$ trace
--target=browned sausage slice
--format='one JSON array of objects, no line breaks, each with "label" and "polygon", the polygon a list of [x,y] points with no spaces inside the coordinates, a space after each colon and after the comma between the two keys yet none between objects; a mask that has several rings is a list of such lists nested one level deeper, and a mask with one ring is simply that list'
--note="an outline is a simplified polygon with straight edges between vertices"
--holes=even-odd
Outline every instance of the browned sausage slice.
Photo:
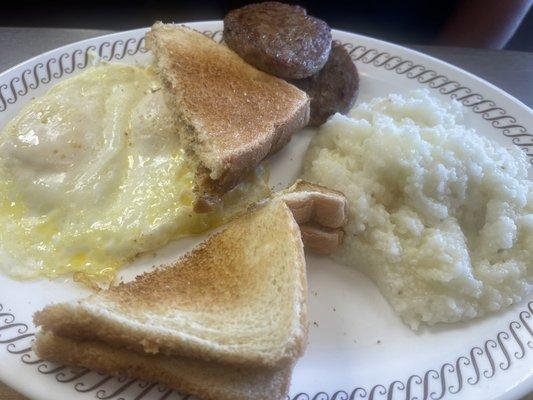
[{"label": "browned sausage slice", "polygon": [[322,124],[333,114],[337,112],[345,114],[351,109],[358,95],[359,83],[359,77],[356,67],[345,48],[341,44],[334,43],[328,60],[323,69],[319,72],[311,77],[300,80],[291,80],[290,82],[306,92],[311,99],[311,113],[309,125],[314,126],[318,126]]},{"label": "browned sausage slice", "polygon": [[311,76],[323,68],[329,56],[332,41],[330,28],[324,21],[307,15],[305,8],[274,2],[255,3],[229,12],[224,19],[224,27],[223,36],[228,46],[250,64],[266,72],[279,77],[290,79],[300,79]]}]

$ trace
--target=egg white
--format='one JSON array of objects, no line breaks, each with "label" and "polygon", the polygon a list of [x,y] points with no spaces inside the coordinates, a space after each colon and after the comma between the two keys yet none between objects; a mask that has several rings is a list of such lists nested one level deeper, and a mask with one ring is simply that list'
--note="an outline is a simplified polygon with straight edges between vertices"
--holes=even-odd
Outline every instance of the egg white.
[{"label": "egg white", "polygon": [[135,255],[161,246],[171,239],[203,231],[221,222],[221,215],[200,215],[193,212],[192,174],[174,128],[171,115],[165,104],[156,75],[149,69],[117,64],[104,64],[92,68],[55,86],[43,96],[33,101],[8,124],[0,135],[0,224],[4,227],[0,232],[0,268],[15,278],[55,277],[67,273],[83,273],[83,279],[111,280],[118,268]]}]

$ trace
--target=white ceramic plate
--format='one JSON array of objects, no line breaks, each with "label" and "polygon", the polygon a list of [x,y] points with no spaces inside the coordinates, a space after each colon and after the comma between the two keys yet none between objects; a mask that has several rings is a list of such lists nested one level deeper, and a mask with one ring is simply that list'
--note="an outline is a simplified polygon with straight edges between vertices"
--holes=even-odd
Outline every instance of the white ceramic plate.
[{"label": "white ceramic plate", "polygon": [[[308,350],[295,369],[289,400],[315,400],[396,399],[417,400],[449,398],[476,399],[515,399],[533,391],[533,297],[501,313],[467,323],[442,326],[415,333],[407,328],[393,312],[376,288],[366,277],[352,269],[335,264],[326,258],[308,255],[310,333]],[[402,47],[350,33],[334,31],[334,38],[345,44],[362,75],[359,102],[393,92],[402,93],[414,88],[428,88],[432,94],[445,100],[458,99],[468,108],[467,124],[483,134],[507,146],[520,146],[533,161],[533,114],[530,109],[494,86],[466,72],[435,59]],[[112,378],[82,369],[73,369],[38,360],[30,349],[33,333],[32,314],[48,303],[83,296],[87,291],[68,279],[53,281],[18,282],[0,275],[0,379],[32,399],[97,399],[157,400],[186,398],[159,385],[134,380]],[[25,62],[0,75],[0,128],[27,102],[61,80],[78,73],[89,65],[90,53],[95,52],[110,62],[138,63],[145,64],[150,59],[143,46],[145,28],[91,39],[56,49]],[[307,130],[294,137],[290,144],[271,160],[271,184],[278,188],[284,187],[298,175],[302,156],[314,131]],[[174,259],[200,240],[195,238],[173,243],[160,251],[157,259],[141,259],[123,272],[127,279],[154,264]],[[217,40],[221,39],[221,21],[189,24]]]}]

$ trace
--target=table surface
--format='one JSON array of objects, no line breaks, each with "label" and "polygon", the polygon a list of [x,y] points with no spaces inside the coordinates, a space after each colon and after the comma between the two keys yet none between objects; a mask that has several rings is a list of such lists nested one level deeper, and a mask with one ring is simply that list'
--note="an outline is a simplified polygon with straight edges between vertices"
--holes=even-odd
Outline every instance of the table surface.
[{"label": "table surface", "polygon": [[[533,53],[525,53],[521,52],[430,46],[413,46],[409,47],[443,60],[462,68],[490,82],[506,91],[530,107],[533,107]],[[27,59],[60,46],[81,40],[114,32],[110,31],[42,28],[0,28],[0,73]],[[16,393],[0,382],[0,400],[24,400],[25,398]],[[522,400],[533,400],[532,393]]]}]

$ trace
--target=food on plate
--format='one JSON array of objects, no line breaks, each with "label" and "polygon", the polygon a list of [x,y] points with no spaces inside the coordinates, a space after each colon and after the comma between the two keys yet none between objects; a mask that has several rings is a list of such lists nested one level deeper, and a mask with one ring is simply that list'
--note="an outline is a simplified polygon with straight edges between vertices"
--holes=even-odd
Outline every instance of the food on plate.
[{"label": "food on plate", "polygon": [[[0,136],[0,269],[16,278],[55,277],[64,274],[78,273],[77,279],[111,281],[118,268],[137,254],[160,247],[171,239],[204,231],[223,222],[228,216],[225,212],[203,215],[194,214],[193,174],[173,127],[173,119],[165,104],[159,81],[152,69],[116,64],[101,64],[57,84],[46,93],[31,102],[7,124]],[[256,179],[250,179],[229,196],[226,206],[246,205],[269,194],[258,170]]]},{"label": "food on plate", "polygon": [[358,105],[346,116],[336,114],[324,124],[310,146],[304,166],[304,179],[340,190],[347,196],[349,207],[349,221],[345,228],[345,237],[334,259],[342,263],[360,268],[372,278],[398,314],[415,330],[422,323],[430,324],[466,320],[505,308],[525,298],[530,291],[533,266],[533,184],[528,178],[528,162],[524,153],[517,148],[505,148],[463,125],[463,107],[457,102],[441,102],[426,91],[414,91],[407,96],[391,95]]},{"label": "food on plate", "polygon": [[240,182],[245,173],[254,168],[264,159],[284,146],[290,139],[292,134],[306,125],[309,119],[309,99],[305,93],[282,80],[271,76],[249,65],[230,49],[195,31],[181,26],[156,23],[147,35],[147,44],[155,56],[155,66],[163,83],[170,109],[174,116],[181,139],[193,164],[195,176],[196,211],[203,212],[215,208],[221,196]]},{"label": "food on plate", "polygon": [[274,200],[282,200],[287,204],[300,228],[305,248],[321,254],[331,254],[338,248],[344,235],[343,228],[347,221],[347,201],[343,193],[326,187],[299,180],[287,189],[276,193],[272,196]]},{"label": "food on plate", "polygon": [[359,77],[356,67],[349,54],[343,46],[334,42],[327,62],[321,70],[312,76],[301,80],[291,80],[290,82],[304,91],[308,94],[311,100],[310,107],[310,118],[309,125],[314,126],[322,125],[330,116],[337,112],[345,114],[351,109],[354,104],[358,94],[359,86]]},{"label": "food on plate", "polygon": [[[307,343],[306,275],[303,247],[298,226],[287,206],[281,201],[273,201],[261,206],[228,224],[220,231],[172,265],[160,268],[81,300],[48,306],[34,316],[34,323],[42,328],[33,347],[38,355],[55,362],[77,364],[112,374],[127,374],[134,378],[154,380],[208,399],[283,399],[286,394],[293,364],[303,353]],[[57,351],[63,345],[75,351]]]},{"label": "food on plate", "polygon": [[232,222],[170,267],[157,269],[139,277],[134,281],[117,285],[79,301],[49,306],[35,316],[36,324],[59,335],[81,339],[108,341],[141,351],[203,358],[231,363],[273,366],[293,361],[303,350],[305,339],[305,263],[299,229],[288,207],[282,202],[271,202]]},{"label": "food on plate", "polygon": [[300,227],[302,238],[306,248],[310,249],[316,253],[326,255],[334,253],[338,248],[342,242],[344,235],[344,231],[341,229],[328,228],[313,224],[305,224]]},{"label": "food on plate", "polygon": [[330,28],[325,22],[307,15],[306,10],[299,6],[293,6],[276,2],[265,2],[257,4],[253,4],[231,11],[224,19],[223,37],[228,46],[249,63],[266,72],[284,78],[307,93],[311,99],[311,112],[309,124],[314,127],[324,123],[328,117],[337,112],[345,113],[349,111],[356,100],[359,88],[359,77],[356,67],[346,49],[340,44],[332,43]]},{"label": "food on plate", "polygon": [[44,359],[55,360],[59,363],[73,365],[82,365],[91,369],[115,375],[126,375],[139,378],[143,380],[161,382],[170,387],[193,393],[203,400],[284,400],[290,384],[292,366],[275,369],[253,368],[238,366],[221,365],[196,359],[139,353],[129,351],[124,348],[114,347],[99,341],[79,341],[45,332],[37,334],[36,342],[40,356]]},{"label": "food on plate", "polygon": [[283,78],[294,79],[300,79],[308,77],[320,71],[326,63],[330,52],[332,40],[330,27],[323,21],[307,14],[304,8],[276,2],[264,2],[256,4],[252,4],[230,11],[224,19],[223,37],[228,46],[249,63],[266,72]]}]

